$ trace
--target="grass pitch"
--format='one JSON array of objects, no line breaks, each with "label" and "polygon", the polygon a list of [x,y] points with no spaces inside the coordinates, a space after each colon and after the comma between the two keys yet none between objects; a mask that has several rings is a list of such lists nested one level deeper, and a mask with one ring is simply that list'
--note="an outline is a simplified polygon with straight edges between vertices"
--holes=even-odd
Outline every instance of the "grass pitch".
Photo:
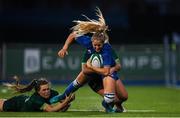
[{"label": "grass pitch", "polygon": [[[180,117],[180,89],[175,89],[163,87],[153,86],[127,86],[127,90],[129,94],[129,98],[124,104],[127,110],[127,112],[123,113],[112,113],[108,114],[103,111],[103,107],[101,105],[102,97],[101,97],[92,91],[88,86],[84,86],[76,92],[76,98],[71,105],[71,106],[67,112],[54,112],[50,113],[44,112],[3,112],[0,113],[0,117],[82,117],[134,117]],[[0,87],[1,91],[0,94],[0,98],[10,98],[8,97],[14,96],[10,90],[6,90],[4,87]],[[57,91],[63,92],[65,86],[55,86],[54,89],[59,90]]]}]

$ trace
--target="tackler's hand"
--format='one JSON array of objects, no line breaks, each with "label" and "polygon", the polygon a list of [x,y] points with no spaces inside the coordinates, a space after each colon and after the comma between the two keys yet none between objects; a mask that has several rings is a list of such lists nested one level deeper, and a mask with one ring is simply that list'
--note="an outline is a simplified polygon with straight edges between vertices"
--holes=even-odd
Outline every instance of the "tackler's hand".
[{"label": "tackler's hand", "polygon": [[114,71],[115,73],[115,68],[111,67],[110,70],[110,76]]},{"label": "tackler's hand", "polygon": [[64,101],[64,102],[68,103],[72,102],[75,98],[75,94],[71,93],[68,97],[67,95]]},{"label": "tackler's hand", "polygon": [[91,61],[90,63],[90,59],[88,59],[88,61],[86,63],[88,68],[91,68],[92,66]]},{"label": "tackler's hand", "polygon": [[68,55],[68,51],[67,50],[62,48],[58,53],[58,57],[59,56],[62,58],[64,58],[65,55]]}]

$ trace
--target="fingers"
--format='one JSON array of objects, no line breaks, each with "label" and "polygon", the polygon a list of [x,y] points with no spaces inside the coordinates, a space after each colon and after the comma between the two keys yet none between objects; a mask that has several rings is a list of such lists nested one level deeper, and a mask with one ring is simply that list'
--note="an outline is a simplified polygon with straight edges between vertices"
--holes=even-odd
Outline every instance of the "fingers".
[{"label": "fingers", "polygon": [[70,102],[74,100],[75,100],[75,94],[72,94],[70,97]]},{"label": "fingers", "polygon": [[64,49],[62,49],[58,52],[58,56],[61,56],[59,57],[64,58],[65,55],[68,55],[68,51]]},{"label": "fingers", "polygon": [[75,99],[75,94],[72,93],[68,96],[66,95],[65,101],[68,103],[69,103]]},{"label": "fingers", "polygon": [[88,67],[90,62],[88,59],[86,63],[87,65]]},{"label": "fingers", "polygon": [[66,96],[65,101],[68,102],[69,102],[71,94],[69,96],[65,95]]},{"label": "fingers", "polygon": [[60,50],[58,53],[58,54],[62,59],[64,56],[65,55],[63,50]]},{"label": "fingers", "polygon": [[88,65],[86,66],[90,68],[91,66],[90,60],[88,60],[86,64]]},{"label": "fingers", "polygon": [[90,63],[90,61],[92,60],[88,59],[87,62]]},{"label": "fingers", "polygon": [[115,71],[112,69],[110,69],[110,75]]}]

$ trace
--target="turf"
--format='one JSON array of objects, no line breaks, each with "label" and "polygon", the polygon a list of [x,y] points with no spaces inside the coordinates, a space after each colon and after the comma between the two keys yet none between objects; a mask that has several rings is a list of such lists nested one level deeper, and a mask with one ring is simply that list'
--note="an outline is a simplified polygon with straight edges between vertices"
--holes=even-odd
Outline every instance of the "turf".
[{"label": "turf", "polygon": [[[40,112],[4,112],[0,113],[0,117],[53,117],[180,117],[180,91],[179,89],[175,89],[163,87],[151,86],[128,86],[127,88],[129,95],[129,99],[124,104],[128,111],[124,113],[112,113],[108,114],[104,112],[103,113],[103,108],[101,105],[102,98],[98,95],[96,93],[92,92],[88,86],[85,86],[76,92],[76,99],[71,105],[70,109],[66,112],[54,112],[50,113]],[[13,96],[12,91],[8,90],[7,92],[2,92],[3,88],[1,87],[0,97],[3,98],[7,98]],[[60,86],[53,87],[61,92],[63,91],[65,86]]]}]

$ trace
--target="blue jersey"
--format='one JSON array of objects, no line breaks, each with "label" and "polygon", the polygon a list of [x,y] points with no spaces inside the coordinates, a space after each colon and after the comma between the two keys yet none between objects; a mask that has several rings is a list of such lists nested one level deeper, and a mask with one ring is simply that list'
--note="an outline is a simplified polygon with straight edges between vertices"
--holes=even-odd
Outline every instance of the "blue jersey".
[{"label": "blue jersey", "polygon": [[[116,65],[115,60],[113,57],[112,48],[110,44],[109,43],[105,43],[103,46],[103,47],[99,53],[101,54],[103,61],[103,66],[107,66],[112,67]],[[84,57],[83,61],[88,60],[92,54],[96,52],[93,47],[91,40],[91,38],[87,36],[79,36],[81,37],[77,37],[76,40],[78,43],[87,49],[85,53],[83,59]],[[118,78],[117,72],[113,72],[110,76],[114,79],[117,80]],[[102,78],[104,78],[103,76]]]},{"label": "blue jersey", "polygon": [[[115,64],[115,59],[113,59],[112,48],[110,44],[109,43],[105,43],[102,48],[102,49],[99,53],[101,54],[103,61],[103,66],[107,66],[111,67],[115,66],[116,62]],[[87,53],[86,51],[85,55],[88,60],[92,54],[96,52],[95,51],[92,44],[91,39],[90,37],[86,36],[79,36],[81,37],[77,37],[76,40],[78,43],[87,49]]]}]

